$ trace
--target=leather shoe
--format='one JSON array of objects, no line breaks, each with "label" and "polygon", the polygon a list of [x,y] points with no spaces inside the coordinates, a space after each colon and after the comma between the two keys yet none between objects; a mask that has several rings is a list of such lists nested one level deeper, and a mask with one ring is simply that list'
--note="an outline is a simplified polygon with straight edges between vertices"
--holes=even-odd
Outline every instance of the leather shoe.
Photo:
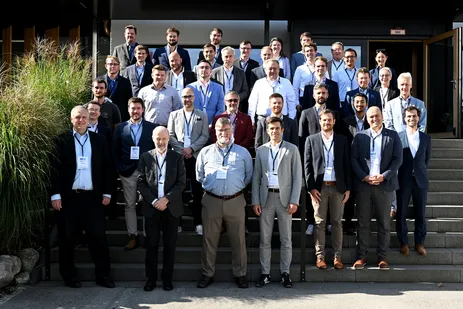
[{"label": "leather shoe", "polygon": [[401,244],[400,246],[400,250],[399,250],[401,254],[405,255],[409,255],[409,246],[406,244]]},{"label": "leather shoe", "polygon": [[389,270],[390,268],[388,262],[384,259],[378,261],[378,266],[380,270]]},{"label": "leather shoe", "polygon": [[396,210],[391,210],[390,215],[391,219],[394,219],[396,216]]},{"label": "leather shoe", "polygon": [[130,235],[129,237],[129,241],[125,247],[124,248],[125,251],[130,251],[138,247],[137,238],[136,240],[137,236],[135,235]]},{"label": "leather shoe", "polygon": [[248,288],[249,286],[248,280],[246,276],[242,276],[238,277],[235,277],[235,281],[239,288]]},{"label": "leather shoe", "polygon": [[145,285],[143,289],[145,290],[143,291],[152,291],[154,290],[156,286],[156,282],[154,281],[148,280]]},{"label": "leather shoe", "polygon": [[65,280],[64,282],[66,286],[73,288],[81,288],[81,282],[74,278],[73,278],[69,280]]},{"label": "leather shoe", "polygon": [[115,286],[113,280],[108,277],[104,277],[96,280],[96,284],[107,288],[114,288]]},{"label": "leather shoe", "polygon": [[205,288],[209,286],[209,285],[213,283],[213,278],[205,275],[204,274],[198,283],[197,286],[199,288]]},{"label": "leather shoe", "polygon": [[316,263],[316,267],[319,269],[327,269],[327,265],[323,257],[318,257]]},{"label": "leather shoe", "polygon": [[354,269],[359,270],[364,269],[364,268],[366,264],[367,260],[366,258],[361,258],[363,259],[358,259],[353,265],[353,267]]},{"label": "leather shoe", "polygon": [[342,262],[341,257],[335,257],[334,260],[334,268],[337,269],[342,269],[344,268],[344,264]]},{"label": "leather shoe", "polygon": [[173,286],[172,282],[163,282],[163,290],[168,291],[169,291],[173,290],[174,286]]},{"label": "leather shoe", "polygon": [[415,246],[415,250],[418,254],[423,256],[427,254],[427,252],[423,245],[421,244],[416,244]]}]

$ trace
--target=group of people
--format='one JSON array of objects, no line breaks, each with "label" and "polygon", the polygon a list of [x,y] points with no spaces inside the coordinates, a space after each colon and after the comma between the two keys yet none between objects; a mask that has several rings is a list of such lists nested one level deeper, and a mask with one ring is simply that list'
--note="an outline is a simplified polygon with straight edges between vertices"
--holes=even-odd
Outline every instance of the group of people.
[{"label": "group of people", "polygon": [[[428,184],[427,167],[430,159],[431,141],[426,132],[426,109],[423,102],[411,95],[412,79],[410,73],[402,73],[392,81],[395,71],[385,66],[385,50],[377,51],[378,67],[371,70],[355,67],[356,51],[336,42],[331,46],[333,59],[329,61],[317,52],[317,47],[307,32],[301,35],[301,51],[286,59],[281,50],[283,42],[277,38],[261,51],[263,65],[249,58],[252,46],[250,41],[240,42],[240,57],[235,59],[233,47],[220,47],[222,29],[213,28],[196,65],[190,71],[188,51],[178,46],[179,31],[173,27],[166,30],[167,45],[156,50],[151,60],[147,47],[136,43],[136,28],[129,24],[125,29],[126,43],[115,47],[105,62],[106,74],[92,81],[92,101],[72,108],[71,115],[72,128],[57,139],[57,151],[52,161],[51,202],[58,215],[59,255],[60,274],[68,287],[81,287],[74,264],[74,245],[76,234],[85,229],[89,251],[94,262],[96,283],[109,288],[115,287],[110,275],[109,251],[105,236],[105,207],[111,207],[117,193],[117,178],[122,180],[128,241],[125,250],[130,251],[140,246],[139,231],[144,231],[146,255],[145,264],[147,281],[143,289],[152,292],[158,279],[158,252],[161,235],[163,240],[162,288],[167,291],[172,290],[176,243],[184,210],[183,194],[188,184],[192,194],[191,206],[196,233],[203,238],[201,259],[202,275],[197,286],[204,289],[213,282],[219,238],[225,226],[231,244],[233,274],[240,289],[249,287],[247,273],[245,191],[252,190],[252,209],[259,218],[261,275],[255,286],[262,287],[271,281],[271,240],[276,216],[280,241],[280,273],[283,286],[292,287],[290,268],[292,257],[292,217],[299,209],[300,194],[308,194],[306,235],[314,234],[317,269],[326,269],[325,248],[326,231],[331,232],[334,269],[343,269],[342,254],[343,233],[357,233],[357,258],[353,268],[362,269],[367,263],[372,215],[377,219],[377,264],[380,269],[389,269],[387,254],[389,249],[391,217],[395,213],[401,254],[408,255],[407,209],[412,196],[415,216],[415,251],[425,256],[424,240],[426,235],[425,209]],[[137,205],[141,205],[144,226],[138,227]],[[353,222],[354,212],[358,222],[356,232]]]}]

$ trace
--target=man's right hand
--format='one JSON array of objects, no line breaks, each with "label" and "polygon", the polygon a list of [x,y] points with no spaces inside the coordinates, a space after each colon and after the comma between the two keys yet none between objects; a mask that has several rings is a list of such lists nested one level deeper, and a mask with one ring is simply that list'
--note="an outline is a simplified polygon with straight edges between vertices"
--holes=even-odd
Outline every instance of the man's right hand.
[{"label": "man's right hand", "polygon": [[316,189],[312,189],[311,191],[310,189],[310,193],[311,199],[317,203],[320,203],[321,199],[321,193]]},{"label": "man's right hand", "polygon": [[51,201],[52,205],[52,206],[55,210],[60,211],[62,207],[62,203],[61,199],[57,199],[59,200],[55,200]]},{"label": "man's right hand", "polygon": [[253,206],[253,209],[256,215],[259,216],[260,216],[262,212],[261,207],[259,204],[257,204]]}]

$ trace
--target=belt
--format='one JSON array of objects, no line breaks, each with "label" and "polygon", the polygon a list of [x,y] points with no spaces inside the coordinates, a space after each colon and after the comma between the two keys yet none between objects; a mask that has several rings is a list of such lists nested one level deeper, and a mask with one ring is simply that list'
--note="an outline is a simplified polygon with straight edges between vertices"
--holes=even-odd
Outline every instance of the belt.
[{"label": "belt", "polygon": [[268,192],[280,193],[278,192],[280,192],[279,188],[268,188]]},{"label": "belt", "polygon": [[259,117],[263,118],[267,118],[269,116],[261,115],[256,115]]},{"label": "belt", "polygon": [[336,186],[336,181],[323,181],[323,184],[327,186]]},{"label": "belt", "polygon": [[239,196],[244,193],[241,191],[240,191],[232,195],[220,196],[212,193],[208,191],[205,191],[205,193],[215,198],[225,200],[229,200]]},{"label": "belt", "polygon": [[93,190],[89,190],[77,189],[73,189],[72,192],[78,194],[85,193],[89,193],[93,192]]}]

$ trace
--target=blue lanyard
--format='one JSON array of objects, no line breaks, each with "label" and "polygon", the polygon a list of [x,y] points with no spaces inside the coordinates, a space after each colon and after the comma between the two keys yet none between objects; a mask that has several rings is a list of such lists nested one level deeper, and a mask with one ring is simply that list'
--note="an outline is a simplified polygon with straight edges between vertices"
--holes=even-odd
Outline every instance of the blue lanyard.
[{"label": "blue lanyard", "polygon": [[194,113],[194,108],[189,118],[189,120],[187,120],[186,115],[184,109],[183,112],[184,118],[187,128],[187,136],[189,137],[191,136],[190,131],[190,126],[192,118]]},{"label": "blue lanyard", "polygon": [[134,146],[138,146],[137,137],[139,132],[142,127],[142,122],[140,122],[139,126],[138,124],[138,128],[135,134],[133,130],[132,129],[132,124],[130,124],[130,129],[134,144],[136,145]]},{"label": "blue lanyard", "polygon": [[203,100],[203,111],[206,111],[207,103],[208,105],[207,98],[209,87],[211,85],[208,85],[205,92],[203,90],[202,86],[200,86],[200,90],[202,94]]},{"label": "blue lanyard", "polygon": [[350,88],[351,91],[353,86],[353,81],[355,77],[356,72],[356,68],[354,68],[354,73],[352,77],[352,79],[350,76],[348,72],[347,68],[345,68],[346,75],[347,75],[350,81],[350,86],[351,90]]},{"label": "blue lanyard", "polygon": [[81,143],[79,138],[78,138],[76,134],[74,134],[74,137],[77,141],[81,147],[81,153],[83,158],[84,156],[84,146],[86,143],[89,137],[89,135],[87,135],[85,140],[84,143]]}]

